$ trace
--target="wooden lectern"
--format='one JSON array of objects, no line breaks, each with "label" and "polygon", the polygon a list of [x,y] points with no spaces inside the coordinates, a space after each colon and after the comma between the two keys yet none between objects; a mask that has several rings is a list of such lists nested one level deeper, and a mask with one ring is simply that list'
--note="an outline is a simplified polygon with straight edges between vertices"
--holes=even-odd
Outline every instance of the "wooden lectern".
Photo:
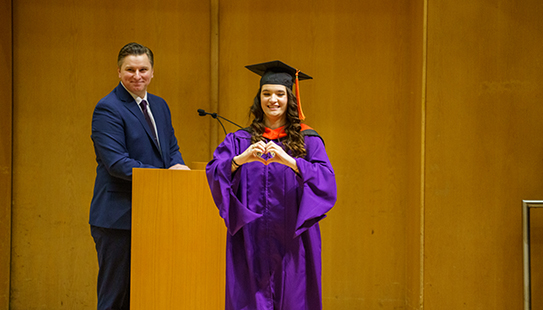
[{"label": "wooden lectern", "polygon": [[131,310],[224,309],[225,271],[225,252],[226,228],[214,204],[206,179],[205,171],[201,170],[184,171],[161,169],[133,169],[131,287]]}]

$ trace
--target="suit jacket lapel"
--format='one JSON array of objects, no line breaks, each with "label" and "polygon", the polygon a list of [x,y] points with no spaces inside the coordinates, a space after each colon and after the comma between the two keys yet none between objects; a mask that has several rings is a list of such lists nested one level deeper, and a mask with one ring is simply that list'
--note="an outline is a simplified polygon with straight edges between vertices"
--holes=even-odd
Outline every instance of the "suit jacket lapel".
[{"label": "suit jacket lapel", "polygon": [[164,162],[166,166],[169,165],[168,154],[169,145],[167,142],[167,135],[166,131],[168,127],[167,124],[167,120],[164,116],[167,114],[163,110],[163,105],[154,104],[150,103],[155,101],[151,97],[153,96],[148,96],[148,100],[149,100],[157,128],[157,132],[159,139],[162,157]]},{"label": "suit jacket lapel", "polygon": [[[142,112],[132,96],[126,90],[120,82],[116,89],[117,96],[119,97],[129,111],[136,116],[139,121],[147,134],[159,152],[161,152],[158,145],[155,140],[154,142],[153,136]],[[155,118],[155,122],[157,123],[157,132],[159,123]],[[159,133],[159,140],[161,135]]]}]

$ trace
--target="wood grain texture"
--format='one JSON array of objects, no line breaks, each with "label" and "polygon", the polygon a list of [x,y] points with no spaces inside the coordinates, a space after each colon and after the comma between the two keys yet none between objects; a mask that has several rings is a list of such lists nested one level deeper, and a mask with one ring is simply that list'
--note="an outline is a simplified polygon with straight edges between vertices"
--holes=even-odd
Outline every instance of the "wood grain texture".
[{"label": "wood grain texture", "polygon": [[155,73],[148,91],[164,98],[171,108],[173,126],[186,162],[207,161],[209,156],[209,121],[199,117],[196,111],[200,107],[207,109],[209,89],[209,4],[205,1],[144,1],[120,2],[100,0],[91,2],[63,0],[53,2],[41,0],[31,1],[13,1],[14,60],[13,187],[13,222],[11,272],[11,309],[96,309],[96,282],[98,267],[96,253],[88,222],[88,216],[93,189],[96,165],[92,142],[90,138],[92,113],[97,102],[111,91],[119,82],[116,64],[118,51],[127,43],[135,41],[150,47],[155,55]]},{"label": "wood grain texture", "polygon": [[2,68],[2,74],[0,74],[0,94],[2,94],[2,100],[0,100],[0,309],[6,309],[9,307],[10,285],[11,238],[12,174],[12,106],[13,102],[12,93],[12,23],[11,13],[12,9],[11,1],[0,1],[0,37],[0,68]]},{"label": "wood grain texture", "polygon": [[134,169],[133,190],[132,262],[131,285],[131,310],[194,309],[220,309],[224,307],[226,229],[212,198],[204,171],[181,171],[150,169]]},{"label": "wood grain texture", "polygon": [[521,309],[523,295],[522,268],[522,199],[542,199],[543,139],[541,132],[543,63],[541,61],[543,53],[543,3],[539,1],[485,1],[463,2],[441,0],[429,2],[428,37],[428,71],[426,164],[425,299],[424,309]]},{"label": "wood grain texture", "polygon": [[[541,132],[542,99],[543,5],[542,1],[428,1],[428,21],[425,25],[422,0],[340,1],[313,0],[264,2],[245,0],[219,0],[219,30],[218,55],[211,56],[210,4],[205,1],[136,1],[130,4],[101,0],[96,2],[23,0],[13,2],[13,142],[8,143],[2,130],[2,151],[13,145],[13,190],[11,272],[11,308],[16,310],[46,308],[95,309],[96,255],[87,222],[95,165],[90,133],[90,120],[94,104],[117,84],[115,58],[122,44],[135,40],[152,48],[156,55],[155,76],[149,91],[164,97],[172,109],[173,121],[186,162],[208,162],[214,141],[224,139],[222,128],[197,115],[197,108],[209,109],[211,98],[219,113],[243,126],[248,124],[248,110],[258,89],[258,78],[243,66],[279,58],[314,77],[299,86],[308,124],[323,136],[338,182],[338,203],[322,223],[323,249],[323,296],[326,309],[517,309],[522,303],[521,199],[541,199],[542,144]],[[536,216],[532,224],[537,233],[543,226]],[[534,283],[543,283],[543,273],[534,274]],[[211,91],[211,68],[218,93]],[[540,260],[542,251],[534,251],[534,260]],[[225,123],[228,132],[238,128]]]}]

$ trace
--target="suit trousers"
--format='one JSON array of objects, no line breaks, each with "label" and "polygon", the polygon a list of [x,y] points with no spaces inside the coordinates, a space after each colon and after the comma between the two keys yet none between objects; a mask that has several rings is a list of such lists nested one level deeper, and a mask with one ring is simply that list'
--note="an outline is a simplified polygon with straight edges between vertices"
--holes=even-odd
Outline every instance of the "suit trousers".
[{"label": "suit trousers", "polygon": [[98,310],[129,310],[130,294],[130,271],[131,249],[131,230],[113,229],[99,227],[91,225],[91,234],[95,242],[98,257],[99,269],[97,285],[98,301]]}]

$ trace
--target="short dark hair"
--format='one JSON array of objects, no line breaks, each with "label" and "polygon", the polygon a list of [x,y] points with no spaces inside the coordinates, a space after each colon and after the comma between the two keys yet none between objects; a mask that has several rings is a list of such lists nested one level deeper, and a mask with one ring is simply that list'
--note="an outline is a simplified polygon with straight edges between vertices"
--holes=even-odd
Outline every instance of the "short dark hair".
[{"label": "short dark hair", "polygon": [[120,51],[118,55],[118,67],[120,68],[125,57],[129,56],[130,55],[137,55],[135,56],[146,54],[148,57],[152,68],[154,65],[154,59],[152,51],[147,47],[137,43],[133,42],[125,45]]}]

